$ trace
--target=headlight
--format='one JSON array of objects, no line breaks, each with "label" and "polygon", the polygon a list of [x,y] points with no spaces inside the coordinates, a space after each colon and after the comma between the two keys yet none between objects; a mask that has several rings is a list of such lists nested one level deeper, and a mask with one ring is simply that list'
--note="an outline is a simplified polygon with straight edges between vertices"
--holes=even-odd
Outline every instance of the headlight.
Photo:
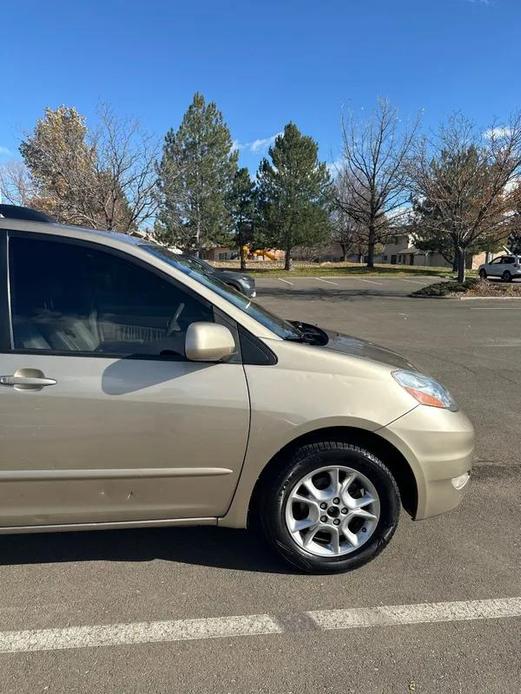
[{"label": "headlight", "polygon": [[433,407],[456,411],[458,408],[457,404],[448,391],[439,383],[435,380],[414,371],[403,370],[399,370],[392,373],[393,378],[411,395],[421,404]]}]

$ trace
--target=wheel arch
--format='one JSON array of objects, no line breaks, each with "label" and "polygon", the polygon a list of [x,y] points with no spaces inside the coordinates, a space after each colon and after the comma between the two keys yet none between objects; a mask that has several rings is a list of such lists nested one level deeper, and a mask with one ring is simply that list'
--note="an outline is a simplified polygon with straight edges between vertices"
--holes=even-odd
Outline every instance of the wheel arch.
[{"label": "wheel arch", "polygon": [[327,427],[303,434],[287,444],[274,455],[261,471],[253,488],[250,498],[247,522],[248,526],[252,525],[259,494],[265,481],[277,466],[280,460],[292,455],[295,450],[303,445],[328,440],[355,444],[366,449],[375,455],[388,467],[398,486],[402,505],[408,514],[415,517],[418,504],[418,488],[417,481],[411,466],[403,454],[391,443],[374,432],[355,427]]}]

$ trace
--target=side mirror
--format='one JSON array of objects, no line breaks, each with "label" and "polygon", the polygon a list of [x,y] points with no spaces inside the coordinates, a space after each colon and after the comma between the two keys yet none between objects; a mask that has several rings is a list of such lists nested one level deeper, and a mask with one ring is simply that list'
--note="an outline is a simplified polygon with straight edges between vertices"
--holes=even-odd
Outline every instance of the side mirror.
[{"label": "side mirror", "polygon": [[235,342],[231,332],[227,327],[219,324],[208,322],[194,322],[188,326],[185,338],[185,352],[187,359],[193,361],[218,362],[234,353],[236,349]]}]

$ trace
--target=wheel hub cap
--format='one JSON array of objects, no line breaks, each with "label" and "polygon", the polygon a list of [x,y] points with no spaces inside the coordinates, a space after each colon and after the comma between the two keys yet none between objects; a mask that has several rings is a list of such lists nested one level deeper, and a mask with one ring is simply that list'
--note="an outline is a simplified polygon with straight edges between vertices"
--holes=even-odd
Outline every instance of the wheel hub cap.
[{"label": "wheel hub cap", "polygon": [[307,552],[313,555],[323,557],[336,557],[348,554],[359,548],[368,541],[376,529],[380,516],[380,499],[372,482],[362,473],[349,467],[336,465],[320,468],[305,476],[294,485],[287,499],[285,509],[285,523],[294,542]]}]

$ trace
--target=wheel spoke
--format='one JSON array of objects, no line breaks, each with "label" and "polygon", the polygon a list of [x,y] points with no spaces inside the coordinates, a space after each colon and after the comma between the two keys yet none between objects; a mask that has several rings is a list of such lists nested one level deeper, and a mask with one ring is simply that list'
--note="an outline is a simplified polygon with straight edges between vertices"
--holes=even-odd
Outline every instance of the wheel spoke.
[{"label": "wheel spoke", "polygon": [[317,521],[313,518],[307,517],[303,519],[292,519],[290,522],[290,530],[293,532],[301,532],[301,531],[314,526],[317,525]]},{"label": "wheel spoke", "polygon": [[320,527],[319,524],[315,524],[307,533],[303,541],[303,545],[304,547],[308,547],[311,543],[313,540]]},{"label": "wheel spoke", "polygon": [[335,526],[330,528],[331,534],[331,547],[334,554],[338,554],[340,550],[340,537],[339,528]]},{"label": "wheel spoke", "polygon": [[342,531],[344,535],[350,544],[355,548],[359,546],[359,539],[356,533],[350,530],[346,522],[342,527]]},{"label": "wheel spoke", "polygon": [[296,493],[291,496],[291,500],[294,502],[297,502],[305,504],[308,506],[312,507],[317,510],[319,509],[319,505],[316,500],[302,495],[297,493]]},{"label": "wheel spoke", "polygon": [[352,483],[355,481],[356,477],[356,473],[353,471],[346,476],[341,486],[340,493],[342,497],[346,494],[349,495],[348,490]]},{"label": "wheel spoke", "polygon": [[332,468],[329,472],[331,482],[331,486],[330,491],[332,497],[336,496],[340,493],[341,487],[339,476],[339,468]]},{"label": "wheel spoke", "polygon": [[344,493],[343,497],[343,501],[349,510],[354,510],[363,508],[375,502],[373,495],[367,493],[362,496],[358,498],[353,497],[348,493]]},{"label": "wheel spoke", "polygon": [[321,494],[321,490],[316,487],[311,477],[310,478],[304,481],[303,485],[308,491],[311,495],[313,501],[318,502],[322,500]]},{"label": "wheel spoke", "polygon": [[364,518],[371,520],[376,520],[377,516],[374,514],[362,508],[357,508],[353,510],[352,510],[348,517],[349,519],[353,517]]}]

